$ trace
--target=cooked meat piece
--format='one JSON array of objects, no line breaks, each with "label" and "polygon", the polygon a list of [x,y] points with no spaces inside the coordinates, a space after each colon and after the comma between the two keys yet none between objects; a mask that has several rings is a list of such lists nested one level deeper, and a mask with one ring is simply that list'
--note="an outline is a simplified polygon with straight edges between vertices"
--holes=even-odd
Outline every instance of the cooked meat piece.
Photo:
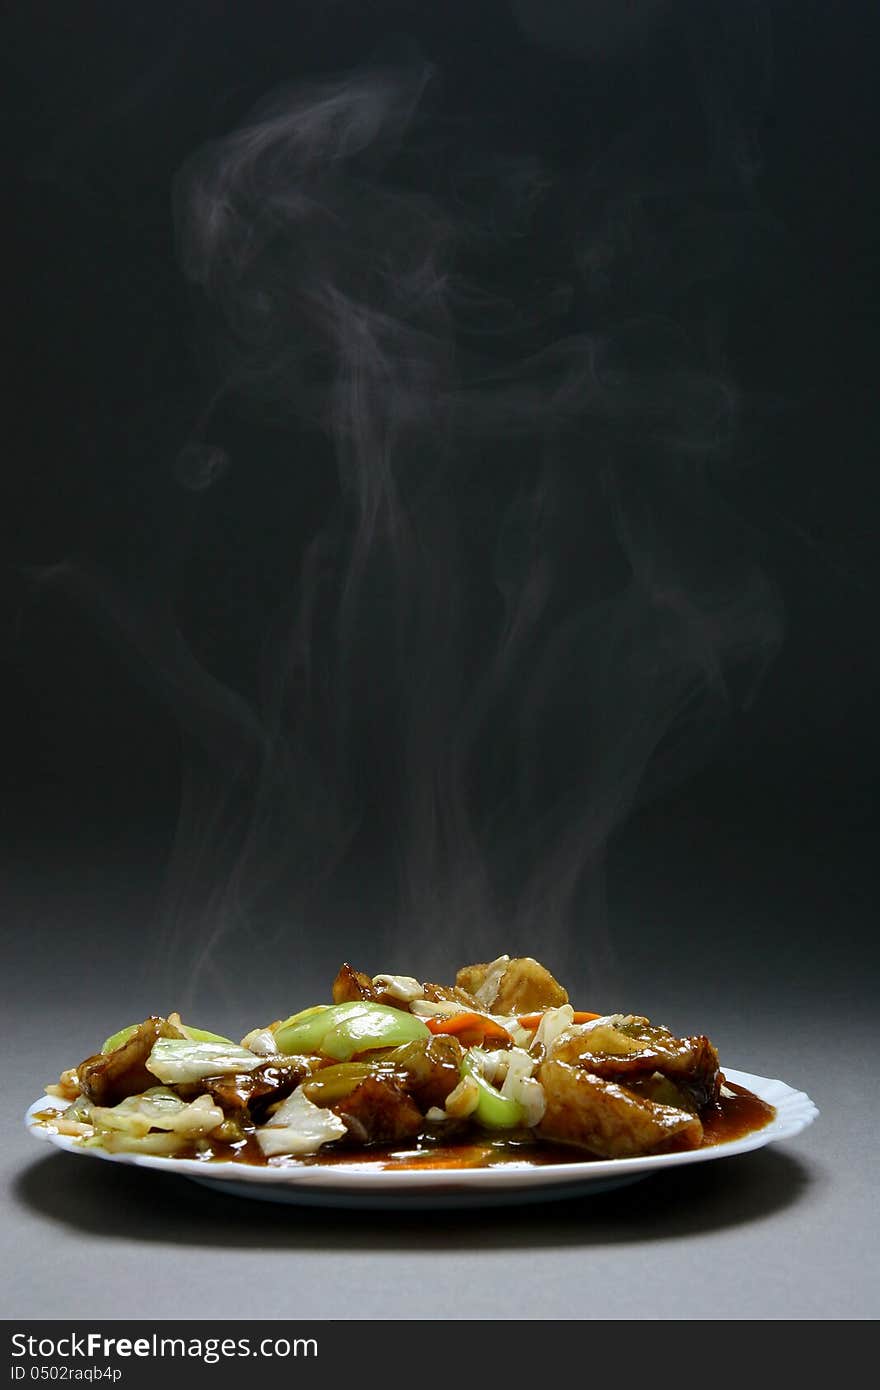
[{"label": "cooked meat piece", "polygon": [[[568,1002],[568,994],[543,965],[529,957],[511,959],[501,972],[497,963],[472,965],[458,971],[455,984],[477,998],[480,1007],[501,1015],[528,1013],[560,1006]],[[498,980],[497,988],[492,987],[493,974]]]},{"label": "cooked meat piece", "polygon": [[456,976],[456,986],[468,992],[471,996],[475,995],[477,990],[485,984],[490,968],[489,963],[476,963],[459,969]]},{"label": "cooked meat piece", "polygon": [[332,999],[335,1004],[364,1000],[377,1003],[377,996],[372,979],[367,973],[357,970],[346,962],[341,967],[333,983],[332,990]]},{"label": "cooked meat piece", "polygon": [[684,1088],[698,1108],[717,1098],[721,1080],[717,1050],[706,1036],[678,1038],[667,1029],[651,1025],[646,1019],[632,1017],[614,1018],[573,1027],[560,1034],[548,1051],[548,1060],[574,1063],[586,1070],[609,1079],[620,1079],[624,1084],[659,1073]]},{"label": "cooked meat piece", "polygon": [[145,1064],[158,1038],[184,1038],[184,1034],[162,1017],[154,1016],[143,1022],[126,1042],[111,1052],[98,1054],[86,1059],[77,1069],[77,1075],[82,1092],[90,1102],[100,1106],[113,1106],[131,1095],[136,1095],[156,1085],[156,1079],[146,1068]]},{"label": "cooked meat piece", "polygon": [[[569,1062],[578,1061],[584,1058],[608,1058],[623,1059],[639,1056],[644,1050],[644,1040],[635,1038],[620,1025],[626,1021],[623,1016],[612,1016],[586,1023],[574,1025],[559,1034],[548,1050],[548,1057]],[[670,1041],[676,1041],[669,1035]],[[647,1022],[640,1019],[639,1023]]]},{"label": "cooked meat piece", "polygon": [[455,1038],[445,1035],[436,1035],[387,1050],[371,1058],[333,1065],[318,1070],[303,1084],[306,1098],[318,1106],[334,1108],[345,1100],[366,1079],[373,1078],[392,1082],[415,1101],[423,1113],[433,1106],[442,1108],[447,1097],[460,1081],[463,1049]]},{"label": "cooked meat piece", "polygon": [[321,1068],[303,1082],[303,1091],[307,1099],[321,1108],[332,1108],[343,1101],[365,1080],[371,1077],[393,1080],[405,1089],[406,1072],[396,1068],[387,1056],[375,1056],[368,1060],[360,1060],[334,1064]]},{"label": "cooked meat piece", "polygon": [[387,1059],[404,1072],[403,1086],[424,1113],[433,1106],[443,1108],[447,1097],[460,1082],[463,1048],[453,1036],[438,1034],[426,1040],[418,1040],[396,1048]]},{"label": "cooked meat piece", "polygon": [[626,1089],[636,1095],[660,1104],[672,1106],[697,1115],[706,1102],[700,1100],[686,1084],[680,1085],[658,1072],[642,1077],[628,1076],[624,1078]]},{"label": "cooked meat piece", "polygon": [[562,1005],[569,1002],[568,993],[542,965],[527,957],[512,960],[503,975],[499,989],[492,1006],[495,1013],[504,1014],[528,1013]]},{"label": "cooked meat piece", "polygon": [[378,984],[366,973],[355,969],[346,962],[340,969],[333,983],[332,996],[334,1003],[354,1002],[363,1000],[378,1003],[409,1012],[409,1003],[396,994],[388,992]]},{"label": "cooked meat piece", "polygon": [[[492,963],[476,963],[459,969],[456,976],[456,988],[464,991],[477,1004],[477,994],[481,989],[486,995],[490,972],[493,968]],[[489,992],[493,999],[498,990],[490,987]],[[497,978],[500,984],[500,978],[503,971],[497,971]],[[492,1000],[488,1000],[482,1007],[488,1007]]]},{"label": "cooked meat piece", "polygon": [[578,1146],[600,1158],[621,1158],[648,1154],[669,1148],[691,1148],[699,1146],[704,1131],[698,1117],[679,1108],[655,1102],[635,1094],[622,1085],[590,1073],[580,1066],[549,1059],[540,1064],[537,1075],[545,1091],[546,1109],[537,1131],[540,1136],[549,1140]]},{"label": "cooked meat piece", "polygon": [[390,1144],[414,1137],[424,1127],[424,1119],[417,1105],[396,1080],[375,1075],[366,1078],[346,1097],[331,1107],[347,1126],[350,1140],[359,1144]]},{"label": "cooked meat piece", "polygon": [[174,1089],[181,1098],[188,1101],[206,1093],[221,1107],[227,1116],[233,1115],[246,1119],[248,1113],[259,1123],[260,1117],[269,1104],[285,1099],[303,1079],[311,1074],[315,1066],[313,1058],[291,1057],[269,1059],[252,1072],[203,1079],[189,1084],[178,1083]]},{"label": "cooked meat piece", "polygon": [[425,982],[423,997],[430,1002],[441,1002],[445,1001],[459,1003],[465,1011],[479,1011],[482,1006],[477,1001],[467,990],[458,986],[447,986]]}]

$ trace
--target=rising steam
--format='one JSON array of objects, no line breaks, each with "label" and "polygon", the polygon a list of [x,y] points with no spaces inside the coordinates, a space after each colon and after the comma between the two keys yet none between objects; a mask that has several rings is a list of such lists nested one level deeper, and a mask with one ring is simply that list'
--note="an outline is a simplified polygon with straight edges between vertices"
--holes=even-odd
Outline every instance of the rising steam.
[{"label": "rising steam", "polygon": [[262,612],[260,680],[234,694],[216,677],[187,678],[194,657],[171,622],[139,642],[156,679],[188,730],[187,778],[169,890],[168,974],[177,980],[195,963],[227,979],[257,954],[287,971],[304,952],[333,968],[345,952],[363,967],[446,976],[457,963],[510,951],[541,956],[560,972],[600,971],[607,955],[601,900],[603,856],[634,804],[688,773],[709,753],[729,711],[749,698],[780,637],[779,607],[744,530],[723,502],[716,475],[734,459],[741,406],[719,353],[706,293],[738,253],[750,189],[740,161],[733,174],[699,138],[664,137],[662,121],[566,167],[461,121],[442,74],[405,49],[360,71],[275,91],[239,129],[199,150],[181,171],[174,191],[180,262],[204,315],[212,378],[203,414],[177,465],[183,486],[202,492],[226,469],[249,470],[247,448],[222,439],[224,411],[242,404],[287,440],[280,496],[320,495],[325,502],[307,537],[291,518],[290,569],[297,579]]}]

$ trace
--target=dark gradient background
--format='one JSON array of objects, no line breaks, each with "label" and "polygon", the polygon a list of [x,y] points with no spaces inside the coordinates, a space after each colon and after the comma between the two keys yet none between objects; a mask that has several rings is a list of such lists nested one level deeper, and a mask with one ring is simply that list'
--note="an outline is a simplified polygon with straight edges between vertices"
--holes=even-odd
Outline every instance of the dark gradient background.
[{"label": "dark gradient background", "polygon": [[[403,1221],[223,1202],[182,1182],[43,1154],[14,1133],[6,1235],[16,1271],[8,1315],[142,1317],[143,1257],[155,1271],[173,1253],[176,1287],[200,1288],[199,1307],[182,1309],[171,1285],[151,1280],[150,1315],[421,1317],[629,1318],[632,1269],[651,1291],[650,1318],[845,1318],[876,1317],[876,1214],[867,1171],[876,1126],[870,1069],[877,1022],[876,870],[880,651],[877,640],[877,17],[868,4],[568,4],[194,3],[184,6],[14,5],[4,9],[7,325],[2,584],[4,1013],[11,1122],[52,1076],[129,1018],[182,1006],[206,1026],[238,1032],[323,995],[339,961],[441,977],[455,969],[464,945],[506,950],[501,908],[517,921],[515,948],[548,959],[587,1007],[630,1008],[715,1039],[730,1066],[785,1079],[814,1096],[822,1118],[795,1142],[691,1174],[659,1176],[622,1194],[514,1212]],[[348,692],[373,712],[352,724],[344,767],[358,828],[316,895],[274,871],[310,843],[261,826],[238,880],[255,800],[228,801],[227,711],[257,710],[266,654],[285,639],[303,555],[335,504],[338,484],[326,448],[275,410],[236,401],[209,426],[230,464],[213,480],[183,450],[216,382],[215,325],[179,268],[171,192],[180,167],[205,141],[235,130],[273,87],[362,66],[389,35],[407,34],[442,75],[453,140],[479,147],[487,129],[509,162],[526,155],[574,180],[631,130],[660,129],[658,171],[635,143],[631,210],[605,246],[639,246],[645,180],[692,164],[694,139],[714,198],[711,225],[696,220],[683,254],[709,266],[677,299],[663,293],[683,268],[660,253],[611,277],[602,310],[684,318],[702,353],[710,343],[739,399],[737,436],[711,474],[729,519],[715,551],[714,513],[686,506],[674,535],[697,530],[721,572],[734,552],[760,569],[768,625],[757,624],[762,680],[741,699],[735,669],[721,701],[646,758],[638,793],[610,797],[597,853],[551,924],[536,898],[524,916],[517,869],[553,852],[527,817],[555,832],[580,813],[571,703],[549,701],[535,757],[551,769],[521,823],[486,851],[497,916],[480,926],[478,897],[458,896],[454,855],[405,902],[396,875],[407,804],[392,774],[396,707],[368,702],[390,671],[380,589],[367,606]],[[558,531],[569,586],[610,592],[618,569],[599,509],[585,560],[575,519],[596,505],[586,469],[565,494]],[[559,291],[558,232],[591,210],[574,198],[495,270],[500,295],[548,298]],[[493,546],[513,496],[503,440],[483,444],[487,472],[462,509],[467,544]],[[492,587],[478,565],[454,572],[470,652],[493,641]],[[491,732],[502,757],[520,738],[516,697],[501,684]],[[468,789],[475,821],[491,823],[504,781],[482,767]],[[296,823],[300,783],[284,781],[283,810]],[[168,613],[189,654],[176,665]],[[203,833],[221,803],[223,836]],[[574,668],[586,701],[591,666]]]}]

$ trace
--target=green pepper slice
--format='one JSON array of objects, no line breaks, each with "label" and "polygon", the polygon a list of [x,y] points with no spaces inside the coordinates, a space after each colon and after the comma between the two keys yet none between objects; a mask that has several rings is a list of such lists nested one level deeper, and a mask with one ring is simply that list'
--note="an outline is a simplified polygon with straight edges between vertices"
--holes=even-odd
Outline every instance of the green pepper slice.
[{"label": "green pepper slice", "polygon": [[[106,1039],[99,1051],[103,1054],[110,1053],[123,1045],[137,1030],[140,1025],[133,1024],[118,1031]],[[184,1025],[187,1034],[192,1041],[215,1042],[230,1043],[232,1040],[217,1034],[186,1025]]]},{"label": "green pepper slice", "polygon": [[134,1024],[121,1029],[106,1039],[100,1049],[101,1054],[107,1054],[122,1046],[136,1031],[139,1025]]},{"label": "green pepper slice", "polygon": [[512,1129],[522,1127],[525,1123],[525,1111],[518,1101],[504,1096],[483,1076],[475,1060],[466,1051],[461,1064],[461,1074],[469,1076],[476,1082],[479,1090],[478,1104],[470,1117],[488,1129]]},{"label": "green pepper slice", "polygon": [[279,1052],[290,1055],[319,1053],[344,1063],[364,1052],[400,1045],[431,1036],[426,1024],[419,1018],[402,1010],[366,1001],[353,1001],[335,1005],[319,1007],[293,1016],[273,1031]]}]

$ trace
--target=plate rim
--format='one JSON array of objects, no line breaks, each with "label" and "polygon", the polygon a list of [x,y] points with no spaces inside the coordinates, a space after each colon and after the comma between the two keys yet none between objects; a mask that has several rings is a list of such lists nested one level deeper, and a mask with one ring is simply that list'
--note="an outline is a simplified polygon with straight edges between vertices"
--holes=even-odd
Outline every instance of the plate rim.
[{"label": "plate rim", "polygon": [[35,1120],[36,1113],[60,1105],[56,1098],[44,1094],[27,1107],[24,1124],[35,1138],[65,1152],[165,1172],[217,1188],[232,1183],[239,1189],[252,1185],[287,1191],[306,1191],[332,1199],[335,1195],[364,1196],[394,1193],[403,1198],[411,1195],[489,1193],[606,1184],[611,1180],[631,1180],[670,1167],[731,1157],[794,1137],[819,1117],[819,1109],[807,1094],[780,1080],[725,1067],[722,1074],[734,1084],[742,1085],[777,1108],[777,1115],[768,1125],[738,1139],[703,1148],[629,1158],[587,1160],[542,1167],[500,1166],[468,1169],[370,1169],[291,1165],[265,1168],[224,1161],[217,1162],[130,1153],[109,1153],[97,1148],[83,1148],[75,1138],[54,1133]]}]

